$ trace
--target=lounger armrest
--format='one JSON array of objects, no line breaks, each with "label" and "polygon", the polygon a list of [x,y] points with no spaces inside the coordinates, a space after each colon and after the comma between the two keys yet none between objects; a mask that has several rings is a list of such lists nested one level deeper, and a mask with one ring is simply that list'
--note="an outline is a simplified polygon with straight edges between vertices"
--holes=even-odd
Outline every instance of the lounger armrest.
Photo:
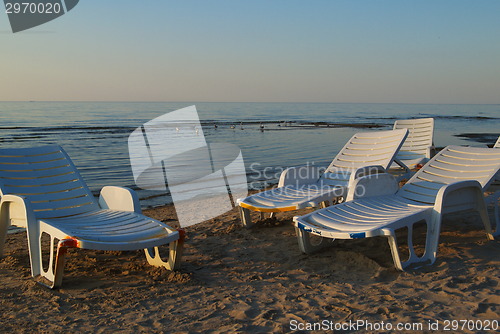
[{"label": "lounger armrest", "polygon": [[350,201],[356,199],[366,197],[389,195],[395,194],[398,191],[399,187],[398,183],[395,177],[388,173],[379,173],[375,174],[372,174],[360,177],[354,180],[352,184],[349,188],[347,196],[345,201]]},{"label": "lounger armrest", "polygon": [[23,196],[13,195],[3,195],[0,202],[0,218],[2,227],[5,223],[7,228],[11,225],[22,227],[27,227],[30,222],[36,221],[33,210],[32,210],[30,201]]},{"label": "lounger armrest", "polygon": [[300,187],[300,186],[317,182],[323,170],[322,168],[313,166],[302,166],[300,167],[292,167],[288,168],[282,172],[279,180],[278,187],[293,186]]},{"label": "lounger armrest", "polygon": [[370,165],[372,166],[367,166],[361,167],[357,169],[350,175],[349,186],[350,187],[353,185],[355,180],[361,177],[369,175],[373,175],[382,173],[386,173],[386,171],[383,166],[379,165]]},{"label": "lounger armrest", "polygon": [[102,209],[108,209],[122,211],[130,211],[138,213],[142,213],[140,206],[139,199],[135,191],[129,188],[124,187],[110,186],[106,186],[102,188],[99,199],[99,204]]},{"label": "lounger armrest", "polygon": [[0,256],[3,256],[5,242],[8,229],[11,225],[28,228],[28,240],[30,235],[37,235],[38,225],[29,201],[24,197],[16,195],[3,195],[0,201]]},{"label": "lounger armrest", "polygon": [[475,180],[468,180],[464,181],[461,181],[449,184],[439,189],[434,206],[434,210],[442,214],[452,212],[456,212],[471,209],[477,209],[481,202],[484,204],[484,197],[482,188],[479,182]]}]

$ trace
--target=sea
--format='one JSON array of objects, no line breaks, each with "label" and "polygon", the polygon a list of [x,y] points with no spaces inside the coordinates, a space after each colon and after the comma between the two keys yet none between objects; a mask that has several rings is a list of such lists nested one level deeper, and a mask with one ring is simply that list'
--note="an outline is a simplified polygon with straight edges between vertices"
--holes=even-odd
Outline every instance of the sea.
[{"label": "sea", "polygon": [[131,166],[129,154],[129,136],[148,122],[178,109],[196,106],[201,127],[200,131],[208,144],[221,143],[233,144],[239,148],[245,165],[248,189],[260,189],[277,183],[281,172],[287,167],[313,164],[319,167],[326,167],[352,135],[356,132],[386,130],[391,129],[396,119],[433,117],[435,121],[434,143],[438,147],[453,145],[485,146],[493,144],[500,134],[500,105],[404,104],[334,103],[288,103],[140,102],[33,102],[0,102],[0,148],[33,147],[51,144],[61,145],[70,156],[93,193],[97,195],[103,186],[110,185],[129,187],[137,191],[143,208],[165,205],[172,202],[168,187],[164,190],[143,189],[136,184]]}]

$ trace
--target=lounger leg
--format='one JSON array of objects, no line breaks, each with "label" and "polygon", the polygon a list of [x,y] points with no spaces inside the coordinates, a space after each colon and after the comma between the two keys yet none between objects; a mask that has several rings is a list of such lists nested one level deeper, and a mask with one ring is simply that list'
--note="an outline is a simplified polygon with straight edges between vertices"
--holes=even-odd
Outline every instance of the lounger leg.
[{"label": "lounger leg", "polygon": [[62,286],[62,281],[68,248],[72,248],[76,247],[76,241],[72,239],[67,239],[59,241],[56,255],[54,271],[52,275],[53,277],[53,284],[50,288],[56,288]]},{"label": "lounger leg", "polygon": [[159,248],[157,247],[145,249],[146,258],[149,264],[154,266],[167,268],[165,269],[170,270],[178,270],[180,267],[181,259],[183,252],[184,247],[185,233],[183,229],[179,229],[179,239],[169,244],[169,256],[167,261],[163,261],[159,252]]},{"label": "lounger leg", "polygon": [[494,213],[494,219],[496,224],[495,233],[493,233],[493,236],[496,237],[500,236],[500,219],[499,214],[500,216],[498,199],[497,197],[496,200],[493,204],[494,206],[494,210],[493,215]]},{"label": "lounger leg", "polygon": [[306,232],[296,227],[295,228],[296,234],[301,252],[307,254],[311,254],[329,246],[331,246],[334,239],[325,238],[323,237],[319,237],[321,238],[319,242],[313,244],[311,241],[311,236],[309,232]]},{"label": "lounger leg", "polygon": [[[487,234],[487,238],[490,240],[494,240],[494,236],[498,234],[498,220],[497,223],[497,230],[495,231],[495,235],[493,234],[487,209],[486,203],[482,194],[478,194],[477,199],[477,209],[479,213]],[[494,203],[496,211],[498,211],[498,203]],[[496,216],[498,212],[494,212],[495,216]],[[497,218],[494,219],[497,220]]]},{"label": "lounger leg", "polygon": [[[49,257],[49,263],[47,271],[44,270],[40,260],[40,266],[41,269],[39,275],[44,278],[51,282],[51,284],[46,284],[39,281],[38,283],[52,289],[60,287],[62,284],[66,256],[68,248],[73,248],[77,247],[77,241],[73,239],[65,239],[58,242],[56,254],[54,260],[54,243],[55,239],[51,236]],[[39,251],[40,259],[41,261],[41,242],[39,242]],[[55,259],[55,265],[53,264]],[[38,276],[37,274],[32,276]]]},{"label": "lounger leg", "polygon": [[29,252],[31,269],[32,276],[34,277],[38,276],[42,274],[42,262],[41,239],[41,234],[39,231],[38,224],[36,225],[27,225],[27,235]]},{"label": "lounger leg", "polygon": [[397,239],[394,230],[387,230],[389,233],[386,232],[387,237],[395,267],[400,271],[404,271],[403,265],[400,257],[397,244]]},{"label": "lounger leg", "polygon": [[424,254],[420,257],[416,254],[413,242],[413,234],[414,224],[408,225],[407,242],[409,255],[407,260],[403,262],[401,259],[397,243],[397,238],[393,229],[385,229],[384,233],[388,238],[388,242],[390,246],[391,252],[396,269],[403,271],[412,264],[417,263],[421,263],[429,261],[429,264],[433,264],[436,260],[438,240],[439,238],[439,232],[436,233],[435,228],[426,219],[425,223],[427,228],[426,233],[426,241]]},{"label": "lounger leg", "polygon": [[0,257],[2,257],[3,256],[6,239],[8,230],[8,228],[10,224],[9,209],[8,211],[5,207],[9,205],[8,203],[3,203],[2,208],[0,208]]},{"label": "lounger leg", "polygon": [[241,206],[239,207],[241,219],[243,225],[247,228],[251,228],[254,224],[252,221],[250,214],[250,210],[242,207]]}]

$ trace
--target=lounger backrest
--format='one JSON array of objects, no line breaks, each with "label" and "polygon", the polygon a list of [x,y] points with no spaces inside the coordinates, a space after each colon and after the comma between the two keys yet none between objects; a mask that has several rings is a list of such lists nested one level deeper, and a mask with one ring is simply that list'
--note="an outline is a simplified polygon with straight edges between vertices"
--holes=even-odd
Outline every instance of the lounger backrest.
[{"label": "lounger backrest", "polygon": [[423,118],[419,119],[397,120],[394,124],[394,129],[408,129],[409,133],[404,143],[399,152],[397,157],[402,160],[408,160],[427,155],[427,149],[433,145],[434,122],[434,118]]},{"label": "lounger backrest", "polygon": [[375,131],[367,132],[356,133],[346,144],[337,155],[326,171],[347,170],[354,170],[361,167],[379,165],[387,169],[392,162],[406,137],[408,132],[405,128],[398,130]]},{"label": "lounger backrest", "polygon": [[96,210],[100,207],[68,156],[61,147],[55,145],[34,148],[0,149],[0,190],[2,195],[11,194],[24,196],[29,200],[37,218],[51,218],[69,216]]},{"label": "lounger backrest", "polygon": [[494,148],[500,148],[500,135],[493,147]]},{"label": "lounger backrest", "polygon": [[346,144],[337,155],[321,177],[322,183],[340,186],[347,186],[349,182],[350,173],[361,167],[378,165],[386,169],[391,164],[407,135],[408,130],[404,129],[397,130],[363,132],[355,134]]},{"label": "lounger backrest", "polygon": [[460,181],[471,180],[477,180],[484,190],[493,180],[495,175],[500,167],[500,150],[496,149],[471,147],[449,146],[440,152],[434,157],[423,167],[399,190],[397,194],[405,198],[423,203],[431,204],[435,203],[437,193],[442,186]]}]

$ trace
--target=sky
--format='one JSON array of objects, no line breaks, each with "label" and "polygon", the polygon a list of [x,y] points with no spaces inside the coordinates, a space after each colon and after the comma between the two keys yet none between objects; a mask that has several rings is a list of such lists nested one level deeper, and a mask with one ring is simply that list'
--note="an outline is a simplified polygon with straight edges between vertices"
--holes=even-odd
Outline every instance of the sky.
[{"label": "sky", "polygon": [[469,1],[453,0],[238,0],[82,0],[73,10],[52,21],[24,32],[12,33],[7,16],[2,8],[0,15],[0,101],[131,101],[298,102],[418,103],[500,104],[500,0]]}]

